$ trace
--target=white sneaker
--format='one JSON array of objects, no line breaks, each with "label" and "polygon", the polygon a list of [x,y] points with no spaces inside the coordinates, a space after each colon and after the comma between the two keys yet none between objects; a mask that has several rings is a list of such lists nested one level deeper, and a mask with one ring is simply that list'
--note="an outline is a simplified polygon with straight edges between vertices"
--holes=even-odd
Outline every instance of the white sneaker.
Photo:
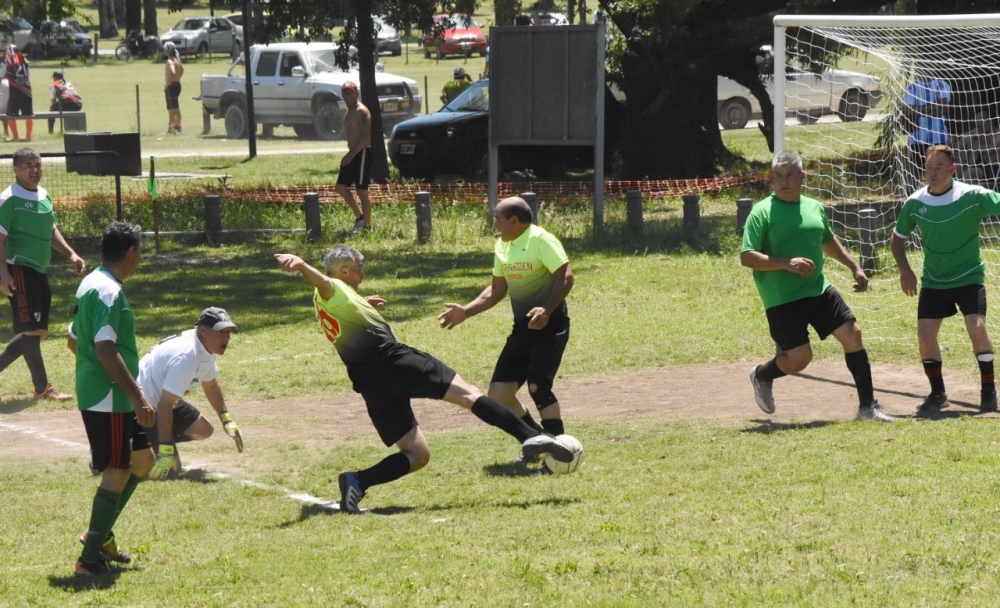
[{"label": "white sneaker", "polygon": [[873,400],[869,406],[859,408],[857,415],[857,420],[862,421],[873,421],[886,422],[888,423],[897,421],[897,419],[884,413],[882,406],[878,402],[877,400]]},{"label": "white sneaker", "polygon": [[772,381],[758,380],[757,375],[758,371],[761,366],[756,366],[750,370],[750,378],[754,388],[754,394],[756,402],[762,411],[768,414],[773,414],[775,411],[775,404],[772,391]]}]

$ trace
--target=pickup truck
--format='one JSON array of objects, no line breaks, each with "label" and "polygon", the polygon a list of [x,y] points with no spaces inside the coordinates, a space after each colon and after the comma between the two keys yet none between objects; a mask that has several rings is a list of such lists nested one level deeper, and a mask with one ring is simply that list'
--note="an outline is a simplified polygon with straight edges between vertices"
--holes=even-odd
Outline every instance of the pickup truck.
[{"label": "pickup truck", "polygon": [[[278,43],[251,47],[250,58],[255,110],[254,122],[272,125],[290,125],[299,137],[332,140],[344,137],[343,119],[346,109],[341,97],[341,86],[348,81],[361,82],[357,70],[343,71],[334,62],[335,43]],[[245,73],[242,58],[237,58],[225,75],[202,75],[200,100],[207,115],[224,120],[227,136],[234,139],[247,137],[251,122],[248,116],[245,92]],[[375,76],[384,129],[388,132],[398,123],[419,114],[422,107],[422,98],[416,81],[377,70]]]}]

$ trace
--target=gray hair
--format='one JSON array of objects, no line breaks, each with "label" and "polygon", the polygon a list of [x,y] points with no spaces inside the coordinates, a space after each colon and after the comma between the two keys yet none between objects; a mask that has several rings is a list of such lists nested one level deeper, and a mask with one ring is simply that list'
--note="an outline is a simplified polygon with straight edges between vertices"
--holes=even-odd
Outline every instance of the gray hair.
[{"label": "gray hair", "polygon": [[361,262],[364,257],[359,250],[347,245],[339,244],[333,247],[325,254],[323,260],[327,276],[334,276],[341,267],[352,262]]},{"label": "gray hair", "polygon": [[775,156],[772,162],[772,169],[782,166],[792,165],[795,166],[798,171],[803,171],[803,165],[801,157],[797,152],[789,150],[785,150],[775,155]]},{"label": "gray hair", "polygon": [[24,147],[15,151],[12,158],[13,165],[19,167],[31,160],[41,160],[40,154],[35,150],[29,147]]}]

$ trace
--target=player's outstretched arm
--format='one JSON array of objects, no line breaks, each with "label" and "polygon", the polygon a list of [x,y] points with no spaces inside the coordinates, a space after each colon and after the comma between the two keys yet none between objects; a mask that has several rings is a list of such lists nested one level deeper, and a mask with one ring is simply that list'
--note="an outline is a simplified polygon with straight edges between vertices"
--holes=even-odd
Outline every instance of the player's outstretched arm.
[{"label": "player's outstretched arm", "polygon": [[320,294],[324,299],[328,299],[332,297],[334,293],[334,288],[329,278],[323,273],[310,265],[294,254],[280,253],[274,256],[282,270],[286,272],[293,272],[298,271],[302,275],[306,282],[319,290]]},{"label": "player's outstretched arm", "polygon": [[464,306],[454,303],[445,303],[447,310],[437,316],[440,327],[447,329],[452,329],[470,317],[490,309],[506,296],[508,288],[505,277],[499,276],[493,276],[491,284],[484,289],[479,296]]}]

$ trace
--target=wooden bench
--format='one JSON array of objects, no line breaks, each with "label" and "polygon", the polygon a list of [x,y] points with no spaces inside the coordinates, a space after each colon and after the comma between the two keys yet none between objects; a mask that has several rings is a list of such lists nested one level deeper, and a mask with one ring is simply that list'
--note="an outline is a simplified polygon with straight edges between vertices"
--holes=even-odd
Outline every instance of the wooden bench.
[{"label": "wooden bench", "polygon": [[[66,111],[62,112],[54,111],[35,112],[31,118],[38,120],[56,119],[57,121],[62,118],[64,131],[83,132],[87,131],[86,112],[82,110],[78,111]],[[0,114],[0,120],[5,122],[9,119],[6,114]],[[15,117],[15,119],[20,120],[29,117]]]}]

